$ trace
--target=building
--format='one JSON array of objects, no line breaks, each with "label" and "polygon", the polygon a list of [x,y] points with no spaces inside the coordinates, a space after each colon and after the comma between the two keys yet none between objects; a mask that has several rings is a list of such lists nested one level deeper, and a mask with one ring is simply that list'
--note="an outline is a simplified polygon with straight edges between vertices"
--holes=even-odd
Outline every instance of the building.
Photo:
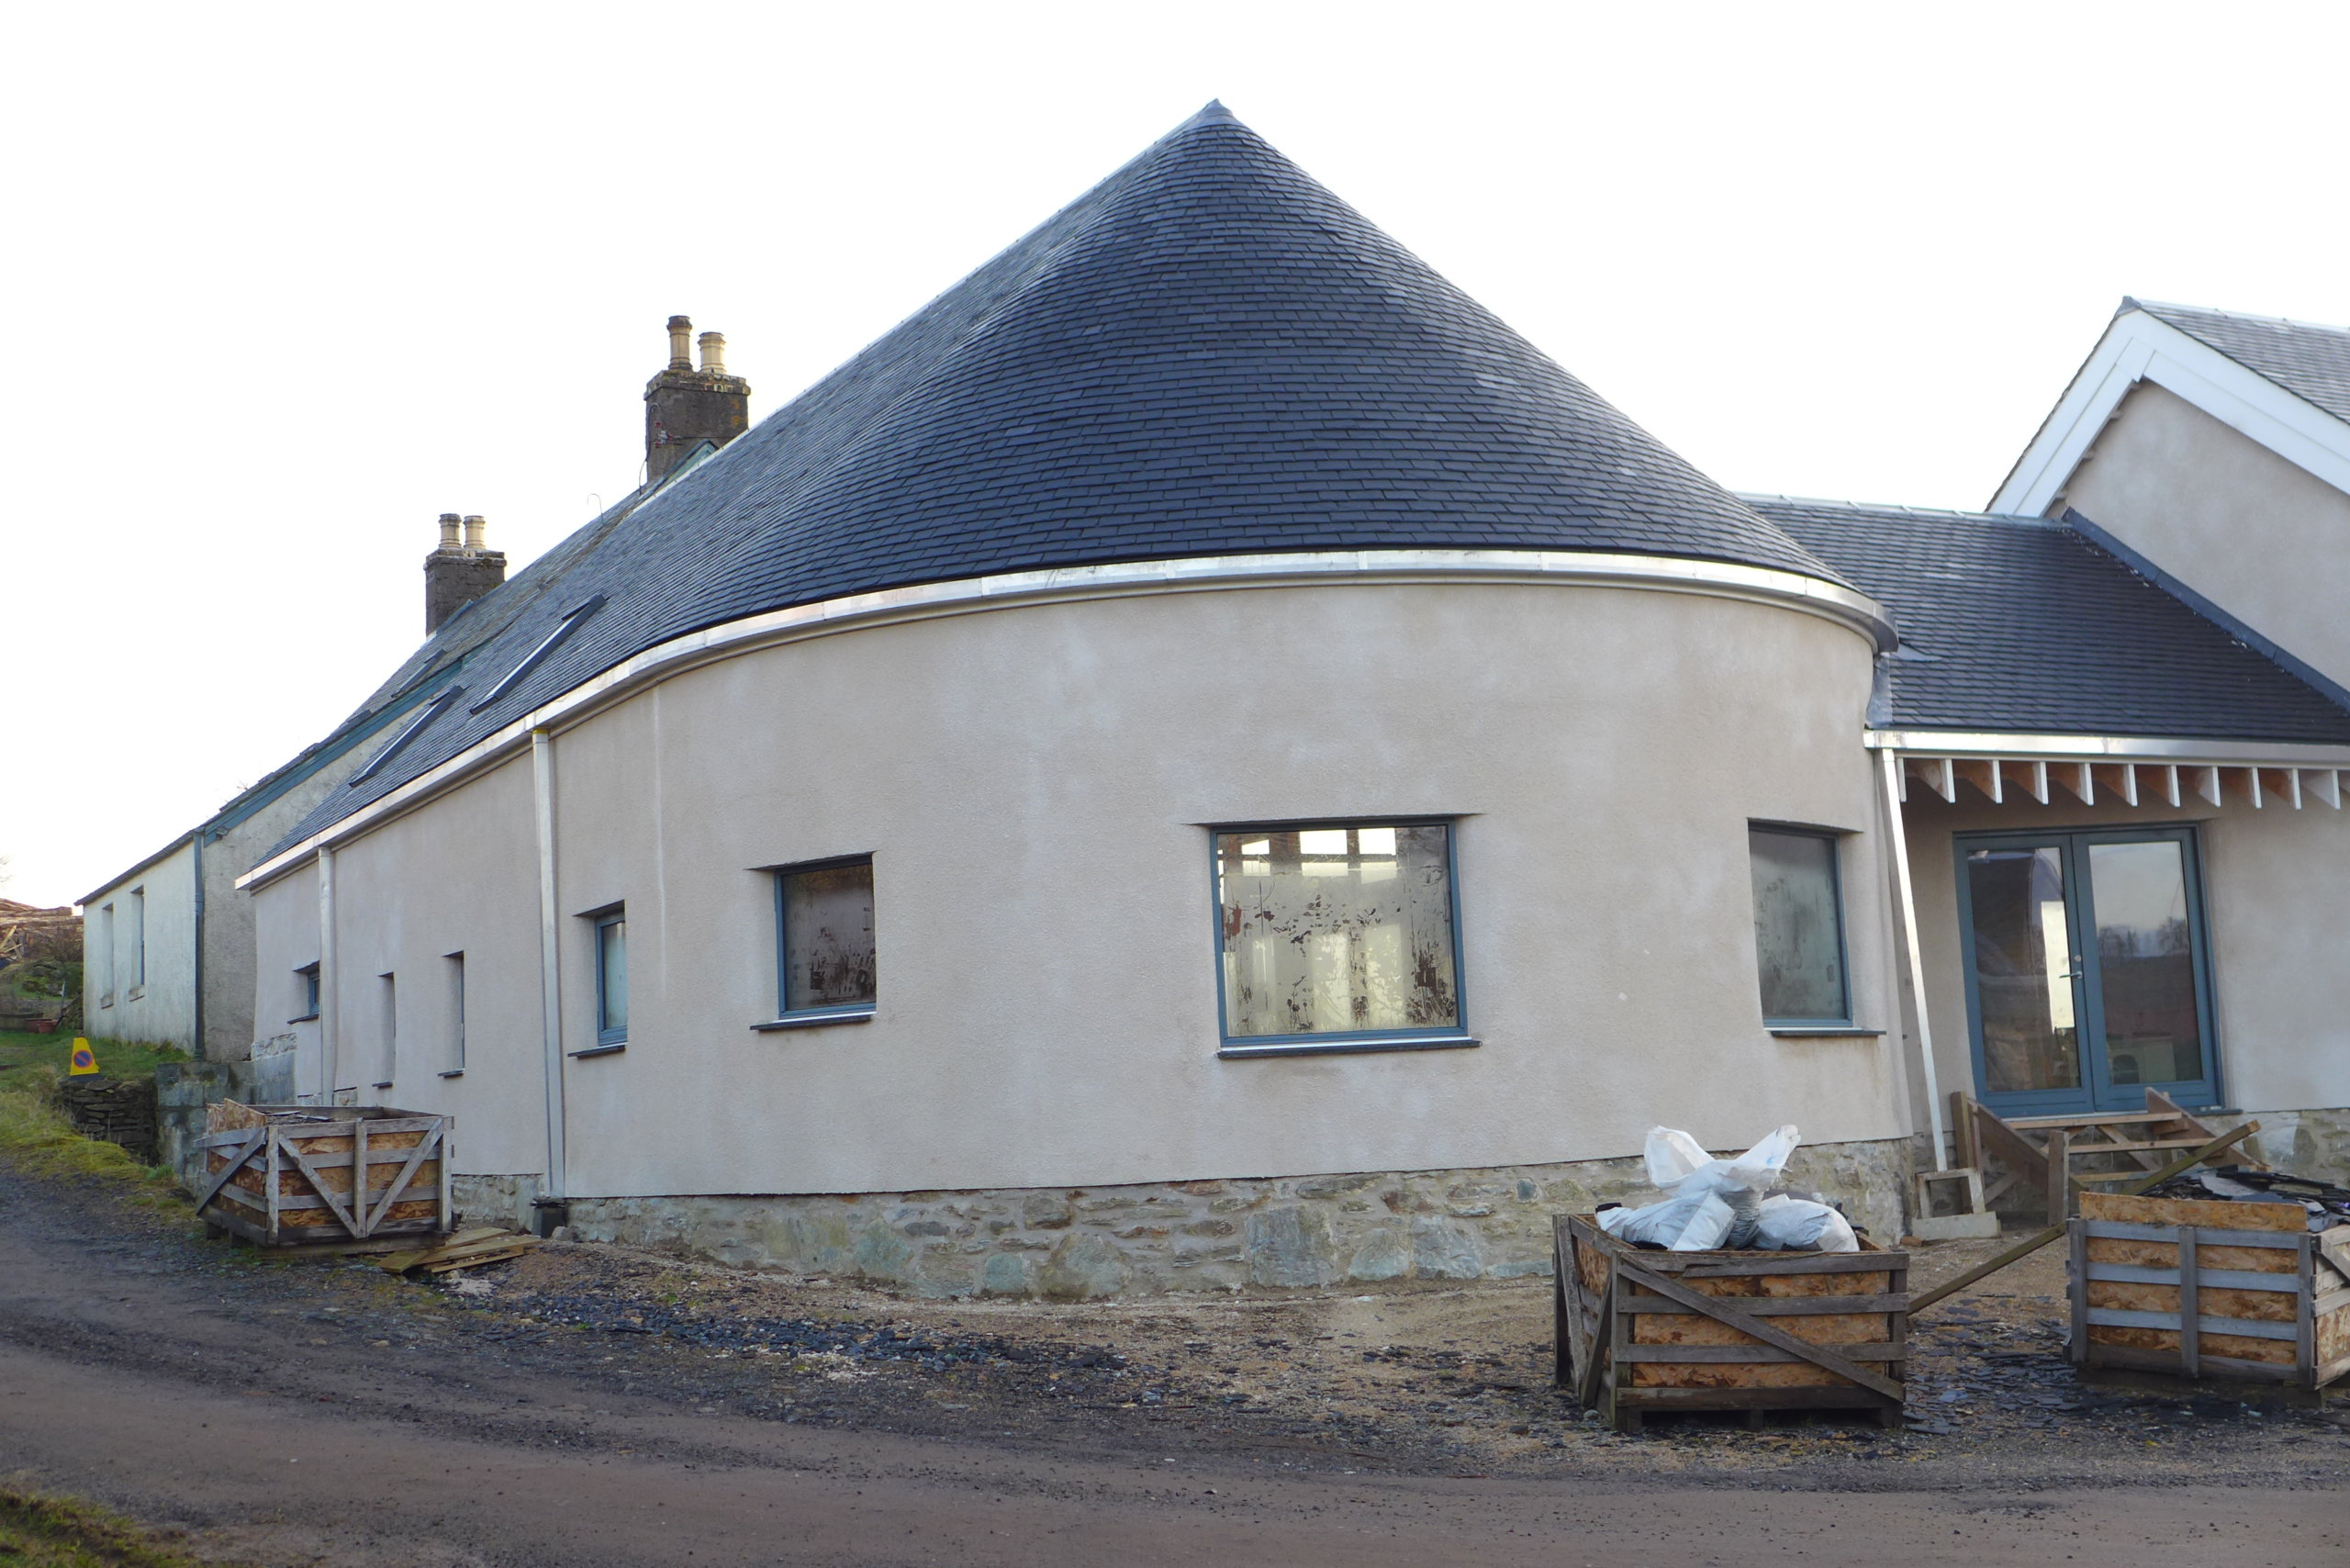
[{"label": "building", "polygon": [[[2337,1159],[2350,1107],[2350,979],[2326,962],[2350,841],[2337,812],[2350,717],[2302,614],[2230,582],[2198,599],[2173,538],[2199,525],[2097,492],[2065,441],[2031,472],[2067,476],[1983,516],[1735,497],[1695,471],[1214,105],[757,427],[696,439],[648,416],[648,487],[476,602],[463,659],[431,641],[396,681],[416,702],[240,880],[255,910],[257,1035],[284,1026],[300,1094],[453,1113],[469,1202],[567,1217],[574,1230],[946,1292],[1052,1295],[1544,1271],[1550,1214],[1638,1188],[1631,1156],[1658,1120],[1728,1146],[1790,1120],[1806,1135],[1797,1172],[1893,1234],[1908,1173],[1941,1137],[1942,1092],[1971,1084],[2000,1106],[2097,1108],[2155,1085],[2281,1126],[2296,1159]],[[2301,549],[2345,551],[2311,521]]]}]

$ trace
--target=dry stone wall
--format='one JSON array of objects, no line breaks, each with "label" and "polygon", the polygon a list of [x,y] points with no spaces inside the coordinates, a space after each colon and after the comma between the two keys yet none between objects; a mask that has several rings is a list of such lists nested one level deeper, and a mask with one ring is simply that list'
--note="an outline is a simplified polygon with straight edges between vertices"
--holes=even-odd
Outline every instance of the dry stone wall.
[{"label": "dry stone wall", "polygon": [[[574,1237],[669,1249],[742,1266],[866,1281],[929,1296],[990,1295],[1070,1300],[1251,1288],[1312,1288],[1407,1279],[1461,1280],[1549,1274],[1552,1216],[1611,1201],[1636,1204],[1654,1198],[1638,1158],[1494,1169],[1192,1182],[1071,1189],[967,1191],[886,1194],[571,1199],[568,1216]],[[1789,1184],[1821,1191],[1886,1245],[1899,1236],[1913,1148],[1907,1139],[1805,1147],[1789,1170]]]}]

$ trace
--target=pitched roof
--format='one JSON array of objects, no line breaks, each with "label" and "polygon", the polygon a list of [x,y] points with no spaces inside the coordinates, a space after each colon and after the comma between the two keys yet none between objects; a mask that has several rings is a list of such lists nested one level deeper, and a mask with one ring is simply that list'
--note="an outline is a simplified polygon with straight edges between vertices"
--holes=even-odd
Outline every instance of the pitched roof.
[{"label": "pitched roof", "polygon": [[2350,422],[2350,329],[2124,297],[2121,314],[2137,309],[2187,334],[2336,418]]},{"label": "pitched roof", "polygon": [[2156,736],[2350,745],[2350,713],[2060,521],[2028,518],[1748,496],[1749,504],[1793,534],[1893,612],[1903,647],[1888,659],[1893,728]]},{"label": "pitched roof", "polygon": [[[1409,547],[1640,553],[1735,562],[1835,580],[1830,567],[1668,450],[1274,151],[1214,104],[696,470],[600,519],[442,630],[392,686],[442,679],[458,637],[478,636],[459,674],[469,689],[362,786],[338,790],[286,838],[296,843],[596,674],[672,636],[760,612],[889,588],[1040,568],[1187,556]],[[514,689],[480,714],[467,711],[575,606],[599,593],[609,601]]]}]

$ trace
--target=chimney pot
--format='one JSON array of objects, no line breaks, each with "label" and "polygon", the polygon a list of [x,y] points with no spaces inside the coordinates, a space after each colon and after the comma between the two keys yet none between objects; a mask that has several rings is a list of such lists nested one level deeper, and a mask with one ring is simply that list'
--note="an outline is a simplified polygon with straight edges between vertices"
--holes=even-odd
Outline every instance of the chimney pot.
[{"label": "chimney pot", "polygon": [[460,548],[460,515],[453,513],[440,514],[438,521],[440,537],[439,549],[444,552],[453,552]]},{"label": "chimney pot", "polygon": [[692,366],[689,342],[691,332],[690,318],[681,315],[674,315],[668,319],[667,328],[670,340],[670,368],[676,370],[690,370]]},{"label": "chimney pot", "polygon": [[478,552],[485,549],[486,519],[482,515],[475,514],[464,517],[464,546],[467,551]]},{"label": "chimney pot", "polygon": [[722,375],[725,373],[723,359],[725,341],[722,334],[713,331],[705,331],[698,339],[700,354],[700,369],[704,374]]}]

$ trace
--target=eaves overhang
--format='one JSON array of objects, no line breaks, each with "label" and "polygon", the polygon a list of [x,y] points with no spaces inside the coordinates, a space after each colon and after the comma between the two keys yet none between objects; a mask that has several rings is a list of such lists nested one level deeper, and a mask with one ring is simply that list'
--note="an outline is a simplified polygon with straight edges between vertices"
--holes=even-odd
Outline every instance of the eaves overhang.
[{"label": "eaves overhang", "polygon": [[2350,495],[2350,424],[2143,308],[2129,308],[2113,320],[1986,509],[1988,512],[2045,517],[2059,508],[2066,486],[2132,387],[2143,381],[2154,383],[2341,491]]},{"label": "eaves overhang", "polygon": [[1018,572],[887,589],[769,611],[686,633],[641,652],[510,722],[385,795],[263,861],[236,880],[240,889],[260,888],[311,861],[319,850],[357,837],[528,749],[533,733],[559,734],[640,689],[701,666],[770,646],[897,623],[1044,604],[1182,593],[1306,587],[1482,583],[1595,587],[1681,593],[1765,604],[1818,617],[1851,631],[1881,654],[1898,645],[1891,617],[1875,600],[1842,584],[1775,568],[1658,555],[1572,552],[1404,549],[1185,558]]}]

